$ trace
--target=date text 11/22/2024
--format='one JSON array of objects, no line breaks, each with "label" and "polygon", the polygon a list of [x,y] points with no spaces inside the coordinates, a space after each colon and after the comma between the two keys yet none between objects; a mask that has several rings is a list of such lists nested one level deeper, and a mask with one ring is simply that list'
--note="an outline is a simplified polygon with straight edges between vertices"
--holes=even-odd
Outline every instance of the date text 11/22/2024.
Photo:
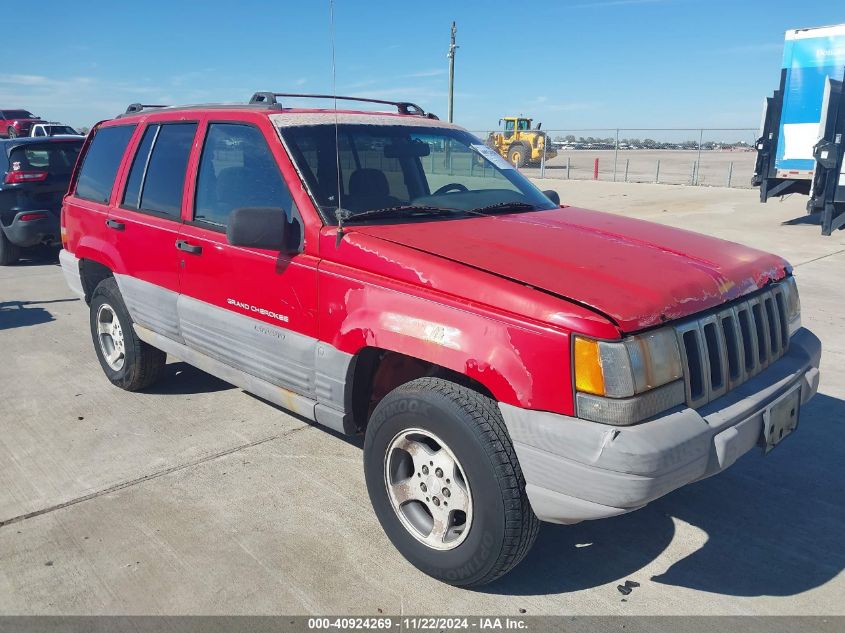
[{"label": "date text 11/22/2024", "polygon": [[307,623],[307,629],[312,630],[390,630],[394,629],[407,630],[504,630],[527,630],[527,624],[524,618],[498,617],[436,617],[418,616],[394,619],[389,617],[310,618]]}]

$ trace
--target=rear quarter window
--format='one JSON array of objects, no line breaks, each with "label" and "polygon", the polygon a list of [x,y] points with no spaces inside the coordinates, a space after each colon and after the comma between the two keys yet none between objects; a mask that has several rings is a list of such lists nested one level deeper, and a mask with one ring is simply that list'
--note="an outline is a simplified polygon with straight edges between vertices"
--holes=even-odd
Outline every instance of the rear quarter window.
[{"label": "rear quarter window", "polygon": [[75,195],[81,198],[102,203],[108,202],[119,166],[129,141],[135,129],[134,125],[126,125],[101,128],[97,130],[85,155],[78,175]]}]

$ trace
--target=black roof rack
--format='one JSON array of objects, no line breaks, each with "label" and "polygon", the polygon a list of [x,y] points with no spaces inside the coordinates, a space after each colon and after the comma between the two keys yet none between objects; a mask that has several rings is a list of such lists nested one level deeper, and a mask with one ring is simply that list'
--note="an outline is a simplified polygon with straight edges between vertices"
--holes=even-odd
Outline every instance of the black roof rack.
[{"label": "black roof rack", "polygon": [[268,92],[255,92],[250,100],[249,104],[261,104],[269,106],[281,106],[276,97],[306,98],[321,99],[332,99],[382,104],[395,106],[399,114],[419,116],[438,120],[437,116],[431,113],[427,113],[419,106],[410,102],[401,102],[368,98],[333,95],[319,94],[282,93]]},{"label": "black roof rack", "polygon": [[[391,105],[396,107],[399,114],[424,117],[431,119],[440,120],[434,113],[427,113],[419,106],[410,102],[402,102],[358,97],[311,94],[260,92],[255,92],[247,105],[254,107],[282,110],[283,106],[276,98],[281,97],[323,99],[333,99]],[[147,109],[161,109],[166,108],[174,110],[196,108],[223,108],[244,107],[244,105],[232,104],[210,104],[175,106],[152,104],[132,103],[116,118],[120,118],[137,114]]]},{"label": "black roof rack", "polygon": [[131,103],[127,108],[124,115],[129,115],[134,114],[140,112],[145,109],[152,108],[164,108],[170,106],[162,105],[147,104],[135,103]]}]

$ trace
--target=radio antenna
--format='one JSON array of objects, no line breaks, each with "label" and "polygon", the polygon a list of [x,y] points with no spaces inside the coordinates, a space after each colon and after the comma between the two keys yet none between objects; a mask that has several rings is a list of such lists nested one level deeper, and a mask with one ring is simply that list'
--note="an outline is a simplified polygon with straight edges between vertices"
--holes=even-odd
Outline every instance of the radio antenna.
[{"label": "radio antenna", "polygon": [[339,133],[337,100],[336,77],[335,37],[334,14],[334,0],[329,0],[330,31],[331,47],[332,77],[332,93],[334,101],[335,132],[336,154],[337,196],[336,200],[337,204],[335,214],[337,222],[336,247],[338,247],[343,236],[344,231],[343,227],[343,223],[348,213],[342,208],[341,199],[342,182],[340,166],[339,145]]}]

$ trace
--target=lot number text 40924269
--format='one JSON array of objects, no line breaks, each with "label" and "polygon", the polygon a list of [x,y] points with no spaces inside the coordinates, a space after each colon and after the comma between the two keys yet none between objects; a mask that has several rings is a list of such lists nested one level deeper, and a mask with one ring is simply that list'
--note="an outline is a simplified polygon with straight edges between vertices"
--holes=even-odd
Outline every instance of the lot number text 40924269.
[{"label": "lot number text 40924269", "polygon": [[315,630],[359,630],[363,629],[380,630],[436,630],[440,631],[461,630],[523,630],[527,628],[525,620],[520,618],[480,617],[473,618],[459,617],[406,617],[395,619],[387,617],[312,618],[308,619],[308,629]]}]

